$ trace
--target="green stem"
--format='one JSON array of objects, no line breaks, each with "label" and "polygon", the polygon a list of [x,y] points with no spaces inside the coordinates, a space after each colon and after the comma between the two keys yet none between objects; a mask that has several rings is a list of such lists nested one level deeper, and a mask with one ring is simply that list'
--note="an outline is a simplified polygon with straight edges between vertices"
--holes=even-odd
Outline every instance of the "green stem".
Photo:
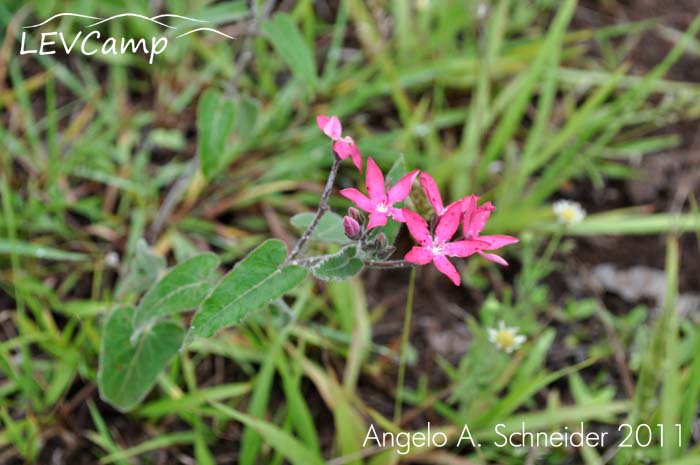
[{"label": "green stem", "polygon": [[414,266],[411,270],[408,293],[405,309],[404,323],[402,335],[400,357],[398,370],[397,387],[394,412],[394,423],[400,426],[401,418],[401,412],[405,371],[407,348],[409,340],[411,322],[412,318],[415,284],[416,269]]}]

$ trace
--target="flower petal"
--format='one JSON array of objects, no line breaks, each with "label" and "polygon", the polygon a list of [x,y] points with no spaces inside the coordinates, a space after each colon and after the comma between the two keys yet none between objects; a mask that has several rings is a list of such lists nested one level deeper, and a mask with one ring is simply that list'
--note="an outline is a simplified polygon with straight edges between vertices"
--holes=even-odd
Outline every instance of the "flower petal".
[{"label": "flower petal", "polygon": [[374,202],[380,202],[385,200],[385,182],[384,177],[380,169],[372,158],[368,158],[367,161],[366,184],[367,189],[370,199]]},{"label": "flower petal", "polygon": [[463,207],[463,211],[466,215],[470,215],[476,211],[478,197],[474,194],[467,196],[462,199]]},{"label": "flower petal", "polygon": [[492,212],[495,208],[490,202],[486,202],[484,205],[477,207],[476,204],[478,197],[471,195],[465,201],[464,232],[465,238],[474,238],[482,231]]},{"label": "flower petal", "polygon": [[452,242],[445,244],[445,250],[447,255],[454,257],[460,257],[464,258],[469,256],[484,249],[488,244],[487,242],[483,242],[479,240],[462,240],[458,241]]},{"label": "flower petal", "polygon": [[346,142],[342,140],[336,140],[333,145],[333,150],[341,160],[345,159],[350,155],[352,150],[350,145]]},{"label": "flower petal", "polygon": [[316,120],[317,125],[321,131],[324,131],[324,129],[328,123],[330,119],[331,118],[326,115],[320,114],[321,115],[317,115]]},{"label": "flower petal", "polygon": [[435,181],[428,173],[422,172],[420,175],[420,182],[428,199],[432,206],[438,216],[442,215],[445,211],[443,203],[440,192]]},{"label": "flower petal", "polygon": [[414,246],[406,255],[404,258],[407,262],[423,265],[430,263],[433,259],[433,255],[429,249],[422,247],[418,246]]},{"label": "flower petal", "polygon": [[362,158],[359,149],[349,136],[345,139],[352,141],[349,146],[350,151],[349,155],[353,163],[360,173],[363,170],[362,165]]},{"label": "flower petal", "polygon": [[369,198],[368,198],[358,190],[355,188],[348,188],[340,190],[340,193],[342,196],[350,200],[356,204],[359,208],[365,211],[370,211],[372,208],[372,204]]},{"label": "flower petal", "polygon": [[415,240],[421,245],[425,246],[426,245],[432,244],[432,239],[425,220],[419,214],[407,209],[402,209],[403,216],[410,233]]},{"label": "flower petal", "polygon": [[322,130],[325,135],[334,140],[338,140],[341,136],[342,132],[342,126],[338,118],[334,116],[329,117],[325,115],[317,115],[317,123],[318,127]]},{"label": "flower petal", "polygon": [[488,260],[503,266],[508,266],[508,262],[504,259],[498,255],[479,251],[478,253],[483,257]]},{"label": "flower petal", "polygon": [[389,208],[388,214],[389,212],[389,214],[395,221],[403,223],[405,222],[405,220],[402,209],[394,208]]},{"label": "flower petal", "polygon": [[393,206],[393,204],[404,200],[410,193],[413,181],[418,174],[420,170],[414,170],[403,177],[393,186],[389,189],[388,196],[388,204]]},{"label": "flower petal", "polygon": [[388,215],[386,213],[376,212],[371,212],[369,216],[369,220],[368,229],[370,229],[381,226],[384,226],[387,222]]},{"label": "flower petal", "polygon": [[461,282],[461,278],[459,274],[453,264],[444,256],[434,256],[433,263],[438,270],[442,273],[446,275],[455,285],[459,286]]},{"label": "flower petal", "polygon": [[459,226],[461,219],[462,207],[461,203],[456,203],[451,206],[441,217],[438,222],[435,232],[435,238],[438,243],[449,241],[453,237]]},{"label": "flower petal", "polygon": [[503,235],[487,235],[483,236],[479,236],[478,239],[479,241],[483,241],[488,243],[488,247],[482,248],[485,250],[493,250],[498,249],[507,245],[519,242],[519,239],[511,236]]}]

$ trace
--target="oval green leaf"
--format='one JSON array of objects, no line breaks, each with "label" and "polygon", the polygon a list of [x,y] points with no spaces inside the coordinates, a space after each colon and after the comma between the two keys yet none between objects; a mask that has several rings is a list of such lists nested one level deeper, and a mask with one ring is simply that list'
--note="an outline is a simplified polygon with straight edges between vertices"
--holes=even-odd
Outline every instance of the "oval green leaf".
[{"label": "oval green leaf", "polygon": [[349,279],[353,277],[363,269],[363,262],[356,257],[357,251],[356,246],[349,246],[342,249],[335,254],[328,257],[322,261],[316,264],[310,269],[313,275],[317,278],[326,281],[337,281]]},{"label": "oval green leaf", "polygon": [[137,328],[144,324],[155,319],[187,310],[197,308],[212,288],[210,280],[212,273],[219,263],[218,257],[212,253],[205,253],[189,259],[175,266],[148,291],[141,301],[135,313],[134,324]]},{"label": "oval green leaf", "polygon": [[193,320],[189,336],[210,336],[219,329],[238,324],[252,311],[261,308],[269,302],[281,296],[301,282],[306,274],[306,270],[298,266],[282,266],[286,257],[287,249],[285,244],[278,240],[267,240],[236,265],[233,269],[221,282],[203,304]]},{"label": "oval green leaf", "polygon": [[134,308],[124,307],[114,311],[104,326],[100,350],[100,361],[98,375],[99,390],[101,398],[123,412],[131,410],[145,397],[168,362],[178,351],[184,339],[184,330],[177,324],[170,322],[161,322],[141,332],[135,342],[130,340],[134,330],[132,323]]}]

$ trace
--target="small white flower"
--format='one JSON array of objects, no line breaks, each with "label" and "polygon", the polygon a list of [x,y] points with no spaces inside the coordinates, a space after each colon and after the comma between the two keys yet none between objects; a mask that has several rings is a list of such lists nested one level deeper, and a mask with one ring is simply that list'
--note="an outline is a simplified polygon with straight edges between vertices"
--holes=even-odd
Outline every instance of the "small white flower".
[{"label": "small white flower", "polygon": [[569,225],[577,224],[583,221],[586,215],[586,212],[578,202],[566,200],[560,200],[553,203],[552,208],[556,216],[559,223]]},{"label": "small white flower", "polygon": [[517,327],[506,327],[504,322],[500,321],[497,328],[492,328],[488,329],[489,341],[501,350],[509,354],[521,347],[526,340],[526,337],[518,334],[519,328]]}]

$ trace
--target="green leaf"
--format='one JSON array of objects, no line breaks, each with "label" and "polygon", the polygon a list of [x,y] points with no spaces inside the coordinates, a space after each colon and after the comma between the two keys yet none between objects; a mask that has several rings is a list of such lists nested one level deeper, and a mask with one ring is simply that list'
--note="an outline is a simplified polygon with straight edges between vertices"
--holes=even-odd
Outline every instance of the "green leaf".
[{"label": "green leaf", "polygon": [[306,276],[306,270],[298,266],[282,266],[287,254],[286,244],[278,240],[267,240],[236,265],[230,273],[225,277],[196,314],[190,329],[190,336],[199,336],[208,337],[221,328],[238,324],[252,311],[260,308],[295,287]]},{"label": "green leaf", "polygon": [[[346,244],[349,239],[345,236],[342,217],[333,212],[327,212],[320,220],[311,237],[312,240],[329,243]],[[310,225],[316,213],[308,212],[304,212],[293,216],[290,221],[293,226],[302,233]]]},{"label": "green leaf", "polygon": [[67,261],[79,261],[88,258],[87,255],[65,251],[53,248],[27,242],[15,240],[0,239],[0,255],[5,254],[15,254],[19,256],[27,256],[41,259]]},{"label": "green leaf", "polygon": [[386,176],[386,181],[391,185],[395,184],[404,176],[408,173],[407,166],[406,168],[405,158],[402,153],[396,160],[388,172]]},{"label": "green leaf", "polygon": [[127,272],[120,282],[117,288],[116,293],[117,298],[121,299],[126,295],[132,293],[139,294],[149,288],[157,279],[161,272],[165,267],[165,259],[152,251],[144,239],[137,240],[134,254],[130,260],[128,265]]},{"label": "green leaf", "polygon": [[316,278],[326,281],[334,281],[350,279],[362,270],[363,266],[363,262],[356,257],[357,251],[356,246],[349,246],[342,249],[337,253],[332,255],[310,268],[310,270]]},{"label": "green leaf", "polygon": [[198,148],[202,172],[207,179],[213,178],[222,169],[222,160],[226,142],[233,128],[235,115],[235,108],[232,101],[226,98],[219,92],[209,88],[202,95],[199,101],[197,118],[198,138]]},{"label": "green leaf", "polygon": [[249,140],[254,136],[260,110],[260,103],[248,95],[242,95],[238,106],[238,110],[236,114],[235,127],[236,134],[245,140]]},{"label": "green leaf", "polygon": [[263,31],[274,47],[280,58],[286,62],[291,69],[294,76],[302,80],[312,88],[316,83],[317,79],[315,62],[312,52],[301,33],[289,15],[282,13],[278,13],[272,19],[265,22],[263,26]]},{"label": "green leaf", "polygon": [[184,330],[178,325],[171,322],[161,322],[142,332],[135,341],[130,341],[134,330],[132,323],[134,309],[130,307],[122,307],[113,312],[104,327],[100,350],[100,362],[98,377],[100,397],[121,411],[129,411],[144,398],[155,382],[158,375],[181,346],[184,336]]},{"label": "green leaf", "polygon": [[219,260],[217,256],[211,253],[206,253],[194,257],[174,267],[153,287],[148,291],[141,301],[135,313],[134,326],[138,327],[147,322],[162,317],[198,307],[201,302],[212,288],[210,277],[213,271],[219,265]]}]

